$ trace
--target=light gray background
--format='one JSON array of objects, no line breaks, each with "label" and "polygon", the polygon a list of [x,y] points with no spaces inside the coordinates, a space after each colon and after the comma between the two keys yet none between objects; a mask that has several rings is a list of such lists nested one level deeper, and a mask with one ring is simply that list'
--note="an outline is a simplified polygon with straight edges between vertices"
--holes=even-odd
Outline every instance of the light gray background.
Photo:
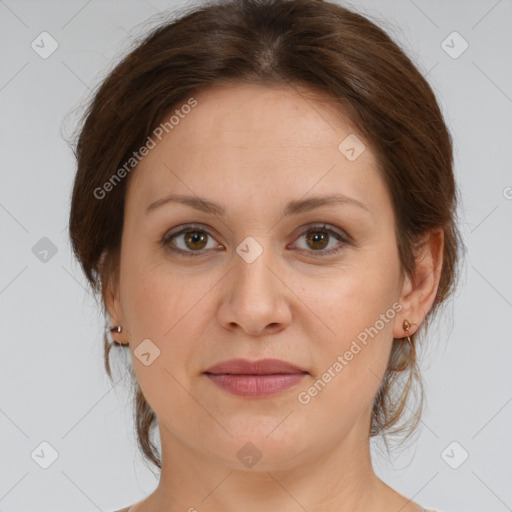
[{"label": "light gray background", "polygon": [[[117,384],[113,387],[103,370],[101,321],[96,303],[89,294],[79,268],[71,256],[67,232],[70,192],[75,169],[72,153],[63,138],[71,136],[77,117],[75,111],[136,38],[159,20],[154,18],[163,9],[175,9],[178,3],[167,1],[30,1],[0,0],[1,67],[0,71],[1,145],[0,219],[2,238],[0,286],[1,329],[0,386],[0,511],[110,511],[134,503],[150,493],[158,483],[137,452],[123,360],[114,369]],[[512,315],[512,182],[511,159],[512,135],[512,4],[510,0],[488,1],[365,0],[351,6],[377,20],[404,48],[426,75],[437,95],[454,138],[456,173],[462,197],[461,228],[468,250],[458,292],[428,339],[433,348],[422,357],[427,401],[416,443],[387,462],[377,444],[375,451],[375,469],[388,484],[418,502],[445,512],[512,511],[512,428],[512,346],[509,326]],[[45,60],[30,47],[43,30],[49,32],[60,46]],[[55,449],[59,458],[46,470],[30,456],[45,441]],[[454,30],[470,45],[458,58],[451,57],[441,45]],[[50,239],[57,249],[56,255],[35,254],[42,237]],[[463,40],[448,38],[452,54],[462,48]],[[460,460],[464,449],[470,456],[457,470],[448,466]],[[443,450],[455,440],[459,444],[443,458]]]}]

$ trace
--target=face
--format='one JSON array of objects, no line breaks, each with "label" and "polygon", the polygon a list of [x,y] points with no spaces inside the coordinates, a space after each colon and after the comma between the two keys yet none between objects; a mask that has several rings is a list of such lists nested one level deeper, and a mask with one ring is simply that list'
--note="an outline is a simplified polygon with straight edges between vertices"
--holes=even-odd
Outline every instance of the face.
[{"label": "face", "polygon": [[[329,101],[299,88],[223,85],[193,95],[198,104],[146,155],[131,176],[125,204],[119,282],[108,310],[128,333],[134,368],[141,389],[158,418],[164,458],[166,449],[189,451],[233,467],[244,468],[253,449],[261,469],[285,468],[350,445],[368,442],[371,406],[384,375],[394,335],[400,337],[400,301],[403,285],[394,231],[395,221],[390,198],[369,144],[346,119],[335,113]],[[295,368],[259,366],[264,375],[254,376],[254,369],[227,365],[214,375],[205,373],[217,364],[235,359],[256,360],[279,359]],[[172,194],[215,204],[215,211],[190,202],[163,201]],[[336,194],[338,201],[322,201]]]}]

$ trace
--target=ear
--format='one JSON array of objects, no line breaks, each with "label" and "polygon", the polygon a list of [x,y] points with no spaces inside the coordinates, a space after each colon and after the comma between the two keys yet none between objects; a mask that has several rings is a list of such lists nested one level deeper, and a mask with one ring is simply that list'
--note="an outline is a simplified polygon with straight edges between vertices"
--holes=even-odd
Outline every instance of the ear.
[{"label": "ear", "polygon": [[111,320],[111,326],[122,325],[123,321],[122,309],[121,306],[118,287],[113,281],[113,279],[109,278],[105,286],[104,296],[105,306],[108,314]]},{"label": "ear", "polygon": [[399,301],[403,307],[399,321],[395,324],[393,336],[397,338],[403,338],[405,334],[402,324],[405,319],[416,324],[411,327],[410,335],[415,333],[433,305],[439,285],[443,261],[444,232],[442,228],[437,228],[428,232],[420,241],[419,250],[416,254],[416,268],[413,277],[405,276]]}]

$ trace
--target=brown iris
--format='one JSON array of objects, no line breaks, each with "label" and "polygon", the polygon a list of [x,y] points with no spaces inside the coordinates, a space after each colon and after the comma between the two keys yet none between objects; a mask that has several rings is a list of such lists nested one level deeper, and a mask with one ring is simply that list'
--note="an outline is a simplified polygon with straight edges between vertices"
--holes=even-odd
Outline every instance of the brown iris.
[{"label": "brown iris", "polygon": [[[187,231],[184,238],[185,242],[190,249],[194,249],[201,250],[206,245],[206,241],[207,235],[201,231],[196,230],[194,231]],[[201,246],[189,246],[189,242],[191,244],[198,244]]]},{"label": "brown iris", "polygon": [[[312,248],[321,250],[324,249],[328,242],[329,235],[324,231],[316,230],[307,233],[306,237],[307,241],[313,244]],[[318,248],[317,244],[325,244]]]}]

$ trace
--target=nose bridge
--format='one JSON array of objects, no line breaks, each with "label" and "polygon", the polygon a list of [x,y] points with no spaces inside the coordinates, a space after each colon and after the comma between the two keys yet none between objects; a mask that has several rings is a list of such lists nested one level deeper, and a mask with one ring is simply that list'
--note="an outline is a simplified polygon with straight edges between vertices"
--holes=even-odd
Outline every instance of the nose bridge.
[{"label": "nose bridge", "polygon": [[284,287],[276,275],[276,256],[272,251],[271,236],[253,237],[249,236],[238,245],[234,257],[234,267],[224,292],[222,303],[219,312],[219,320],[227,329],[237,325],[248,333],[255,335],[263,333],[267,327],[283,329],[290,322],[291,316],[289,309],[283,300]]},{"label": "nose bridge", "polygon": [[240,288],[243,290],[252,291],[256,293],[260,292],[262,288],[267,288],[267,292],[274,293],[274,288],[271,282],[275,277],[269,269],[275,266],[275,257],[272,253],[270,240],[271,236],[262,236],[257,239],[252,236],[248,236],[236,247],[235,268],[235,275],[236,289]]}]

